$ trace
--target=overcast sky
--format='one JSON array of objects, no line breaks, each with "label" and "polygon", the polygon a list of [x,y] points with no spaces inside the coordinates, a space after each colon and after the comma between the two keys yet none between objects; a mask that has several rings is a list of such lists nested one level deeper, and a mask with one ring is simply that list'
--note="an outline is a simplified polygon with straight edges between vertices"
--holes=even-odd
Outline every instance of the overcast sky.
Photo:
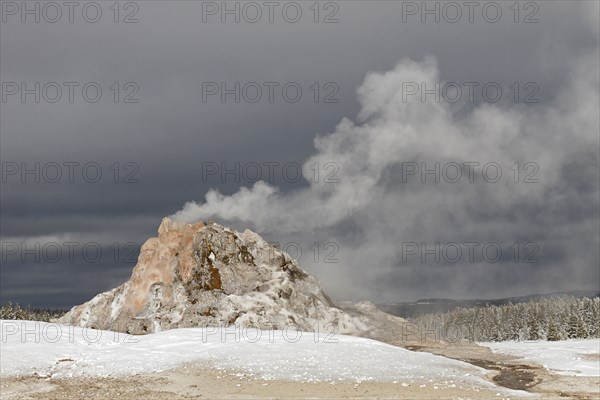
[{"label": "overcast sky", "polygon": [[600,289],[599,254],[599,10],[597,1],[478,2],[470,9],[462,3],[427,2],[428,14],[420,2],[385,1],[289,2],[226,2],[176,1],[80,2],[71,9],[61,3],[3,1],[0,31],[1,116],[1,300],[46,307],[71,307],[128,279],[140,245],[153,235],[164,216],[187,220],[213,220],[238,229],[250,228],[299,257],[302,266],[318,277],[335,300],[401,301],[429,297],[484,298],[581,289]]}]

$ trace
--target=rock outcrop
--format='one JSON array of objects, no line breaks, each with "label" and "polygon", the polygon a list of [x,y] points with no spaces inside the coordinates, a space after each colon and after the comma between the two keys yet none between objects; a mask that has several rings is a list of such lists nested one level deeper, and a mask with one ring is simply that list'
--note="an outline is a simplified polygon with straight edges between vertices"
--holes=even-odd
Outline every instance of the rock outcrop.
[{"label": "rock outcrop", "polygon": [[235,325],[268,329],[280,329],[287,327],[310,331],[315,330],[315,324],[333,326],[338,333],[358,334],[369,331],[371,323],[368,316],[353,312],[346,312],[336,307],[322,289],[316,279],[302,270],[296,261],[284,252],[268,243],[257,234],[249,230],[240,233],[215,223],[184,224],[165,218],[158,229],[158,237],[151,238],[142,246],[138,261],[129,280],[117,288],[98,295],[89,301],[72,309],[56,322],[138,334],[144,334],[173,328]]}]

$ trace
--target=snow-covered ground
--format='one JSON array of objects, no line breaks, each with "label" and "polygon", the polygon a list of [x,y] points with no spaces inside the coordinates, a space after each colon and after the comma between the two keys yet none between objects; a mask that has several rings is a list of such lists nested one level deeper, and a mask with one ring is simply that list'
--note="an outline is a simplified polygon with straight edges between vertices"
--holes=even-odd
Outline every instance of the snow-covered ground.
[{"label": "snow-covered ground", "polygon": [[[496,386],[484,378],[488,371],[470,364],[423,352],[415,352],[369,339],[335,334],[289,331],[242,329],[238,327],[177,329],[141,336],[32,321],[12,321],[2,320],[1,327],[0,376],[41,376],[57,378],[76,376],[119,376],[168,370],[189,363],[197,363],[249,377],[271,380],[288,380],[306,382],[363,382],[368,381],[395,382],[402,385],[426,383],[443,388],[460,387],[465,388],[476,387],[494,389],[502,393],[511,391]],[[600,376],[600,340],[480,343],[496,352],[507,353],[540,364],[557,373],[580,376]]]},{"label": "snow-covered ground", "polygon": [[140,336],[130,336],[109,331],[89,330],[70,326],[28,321],[1,321],[2,334],[0,376],[27,375],[49,376],[54,378],[76,376],[115,376],[160,371],[176,367],[188,362],[199,362],[220,369],[235,371],[248,377],[314,382],[369,381],[394,382],[404,386],[414,383],[427,383],[435,388],[485,388],[508,394],[515,391],[497,387],[483,377],[488,371],[466,363],[427,353],[415,352],[369,339],[340,335],[329,336],[323,333],[286,331],[266,331],[239,329],[198,328],[178,329]]},{"label": "snow-covered ground", "polygon": [[531,361],[539,364],[550,370],[559,374],[578,376],[600,376],[600,339],[588,339],[586,340],[544,341],[526,342],[522,341],[518,342],[513,341],[501,342],[488,342],[479,344],[490,348],[495,352],[503,353],[521,357],[525,360]]}]

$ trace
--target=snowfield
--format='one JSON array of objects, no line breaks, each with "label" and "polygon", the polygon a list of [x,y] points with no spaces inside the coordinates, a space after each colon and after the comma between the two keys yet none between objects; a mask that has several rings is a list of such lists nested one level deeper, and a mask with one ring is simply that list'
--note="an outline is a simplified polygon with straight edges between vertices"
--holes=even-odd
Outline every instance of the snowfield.
[{"label": "snowfield", "polygon": [[[191,363],[213,368],[250,379],[283,380],[302,382],[393,382],[403,386],[429,384],[435,389],[453,388],[494,390],[499,394],[525,396],[532,394],[498,387],[484,377],[490,372],[467,363],[423,352],[415,352],[369,339],[336,334],[274,330],[260,330],[235,327],[223,328],[193,328],[175,329],[141,336],[41,322],[1,320],[0,376],[35,376],[53,378],[86,377],[115,377],[165,371]],[[600,376],[600,340],[572,340],[557,342],[519,342],[479,343],[497,352],[505,353],[538,363],[557,373],[579,376]]]},{"label": "snowfield", "polygon": [[311,382],[361,382],[370,381],[393,382],[406,386],[411,383],[427,382],[442,388],[485,388],[508,394],[526,394],[498,387],[484,378],[487,370],[466,363],[427,353],[414,352],[369,339],[340,335],[329,336],[323,333],[267,330],[227,328],[197,328],[177,329],[141,336],[132,336],[119,333],[31,321],[5,321],[1,322],[2,333],[0,376],[40,376],[56,378],[79,376],[118,376],[161,371],[177,367],[189,362],[204,363],[208,366],[260,379]]},{"label": "snowfield", "polygon": [[478,344],[491,348],[495,352],[503,353],[521,357],[526,360],[540,364],[549,370],[558,374],[577,376],[589,376],[596,377],[600,376],[600,339],[573,339],[562,341],[539,341],[533,342],[525,341],[517,342],[513,341],[501,342],[487,342]]}]

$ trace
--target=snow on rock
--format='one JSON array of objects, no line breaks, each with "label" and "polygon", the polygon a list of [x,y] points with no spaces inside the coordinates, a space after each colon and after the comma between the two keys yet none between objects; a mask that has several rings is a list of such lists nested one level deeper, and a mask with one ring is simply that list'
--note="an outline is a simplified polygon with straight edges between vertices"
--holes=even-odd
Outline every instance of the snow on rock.
[{"label": "snow on rock", "polygon": [[186,224],[164,218],[158,230],[158,237],[148,239],[142,247],[138,261],[129,280],[117,288],[98,295],[89,301],[72,309],[55,322],[136,334],[152,333],[174,328],[236,325],[265,329],[281,329],[292,325],[298,330],[313,330],[315,324],[336,326],[341,333],[362,334],[371,330],[372,321],[367,314],[348,313],[334,306],[315,278],[304,272],[288,254],[268,243],[257,234],[249,230],[240,233],[215,223]]},{"label": "snow on rock", "polygon": [[77,376],[119,376],[161,371],[192,363],[198,363],[251,379],[290,380],[305,382],[347,382],[382,381],[401,383],[405,386],[416,383],[442,387],[489,388],[504,393],[516,392],[497,387],[485,379],[486,370],[466,363],[423,352],[415,352],[369,339],[322,332],[308,332],[230,327],[226,329],[216,328],[184,328],[137,336],[120,333],[32,321],[5,321],[0,321],[2,332],[2,354],[0,368],[0,376],[39,376],[57,378]]},{"label": "snow on rock", "polygon": [[562,375],[585,376],[600,376],[600,339],[587,339],[583,340],[545,341],[522,341],[488,342],[479,344],[490,348],[495,352],[504,353],[523,358],[523,359],[537,363],[552,371]]}]

